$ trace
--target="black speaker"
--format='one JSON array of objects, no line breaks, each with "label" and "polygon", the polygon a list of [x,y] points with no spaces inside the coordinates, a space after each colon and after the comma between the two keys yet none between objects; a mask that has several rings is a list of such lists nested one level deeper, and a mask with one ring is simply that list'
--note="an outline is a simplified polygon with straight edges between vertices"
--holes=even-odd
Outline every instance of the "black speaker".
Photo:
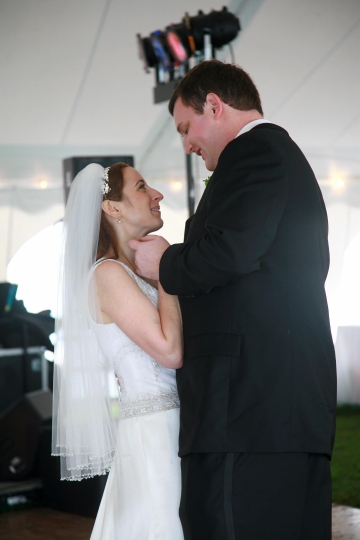
[{"label": "black speaker", "polygon": [[45,348],[41,347],[30,347],[25,350],[20,348],[0,350],[0,414],[22,397],[26,393],[43,389],[49,387],[50,371],[53,365],[44,358]]},{"label": "black speaker", "polygon": [[26,400],[30,403],[40,417],[42,422],[42,423],[51,421],[52,415],[53,395],[49,389],[29,392],[25,395]]},{"label": "black speaker", "polygon": [[52,393],[46,390],[42,391],[34,392],[25,395],[16,401],[0,415],[0,481],[14,481],[23,480],[32,475],[37,453],[40,431],[44,420],[51,418],[52,404]]},{"label": "black speaker", "polygon": [[124,156],[80,156],[67,158],[63,160],[64,185],[65,203],[66,204],[71,184],[76,175],[84,168],[91,163],[97,163],[105,168],[119,162],[124,162],[134,168],[134,157],[128,155]]}]

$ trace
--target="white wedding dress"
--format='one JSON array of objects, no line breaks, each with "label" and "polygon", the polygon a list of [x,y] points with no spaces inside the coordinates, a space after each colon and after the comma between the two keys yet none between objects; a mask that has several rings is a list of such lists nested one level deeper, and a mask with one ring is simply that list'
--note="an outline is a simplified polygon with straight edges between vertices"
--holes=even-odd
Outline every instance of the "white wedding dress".
[{"label": "white wedding dress", "polygon": [[[91,323],[103,353],[112,363],[120,384],[121,403],[115,454],[90,540],[183,540],[183,533],[178,513],[181,487],[180,472],[180,460],[178,456],[179,400],[176,388],[175,370],[166,368],[160,365],[132,341],[114,324],[97,324]],[[115,261],[123,266],[156,308],[158,291],[136,275],[125,264]]]}]

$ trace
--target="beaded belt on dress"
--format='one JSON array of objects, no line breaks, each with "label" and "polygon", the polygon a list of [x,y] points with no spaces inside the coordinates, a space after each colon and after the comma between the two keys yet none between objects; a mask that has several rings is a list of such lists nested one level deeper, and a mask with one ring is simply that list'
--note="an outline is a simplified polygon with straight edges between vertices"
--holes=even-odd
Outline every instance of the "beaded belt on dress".
[{"label": "beaded belt on dress", "polygon": [[180,403],[177,391],[175,389],[167,392],[159,392],[157,395],[141,394],[134,400],[128,399],[121,400],[120,413],[119,418],[126,418],[135,416],[139,416],[180,407]]}]

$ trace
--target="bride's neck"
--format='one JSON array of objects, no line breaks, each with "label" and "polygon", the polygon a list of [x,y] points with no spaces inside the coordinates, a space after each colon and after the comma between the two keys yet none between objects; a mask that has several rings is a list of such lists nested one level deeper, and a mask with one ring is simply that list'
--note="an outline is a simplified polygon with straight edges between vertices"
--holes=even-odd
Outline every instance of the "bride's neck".
[{"label": "bride's neck", "polygon": [[128,244],[128,240],[124,241],[118,242],[119,250],[119,260],[124,263],[128,266],[134,271],[135,271],[135,252],[129,248]]},{"label": "bride's neck", "polygon": [[[117,242],[119,257],[118,255],[118,259],[125,264],[132,270],[135,272],[135,253],[128,245],[129,240],[135,237],[134,231],[128,231],[124,226],[121,231],[115,229],[115,233]],[[115,253],[109,253],[108,256],[110,257],[114,257]],[[142,235],[138,235],[139,238]]]},{"label": "bride's neck", "polygon": [[[130,230],[124,223],[122,227],[114,230],[116,236],[118,248],[118,254],[119,252],[118,260],[122,262],[128,266],[134,273],[137,273],[136,269],[135,260],[135,253],[128,245],[129,240],[134,239],[138,239],[149,233],[144,229],[140,231],[138,230]],[[105,258],[116,258],[114,253],[111,248]],[[156,288],[157,284],[151,280],[144,280],[149,282],[153,286]]]},{"label": "bride's neck", "polygon": [[[137,274],[135,262],[135,252],[128,247],[128,242],[131,238],[126,240],[118,238],[118,249],[119,255],[117,259],[126,265],[136,274]],[[156,281],[145,278],[141,278],[148,283],[153,287],[157,289],[159,284]],[[116,258],[114,252],[110,249],[104,258]]]}]

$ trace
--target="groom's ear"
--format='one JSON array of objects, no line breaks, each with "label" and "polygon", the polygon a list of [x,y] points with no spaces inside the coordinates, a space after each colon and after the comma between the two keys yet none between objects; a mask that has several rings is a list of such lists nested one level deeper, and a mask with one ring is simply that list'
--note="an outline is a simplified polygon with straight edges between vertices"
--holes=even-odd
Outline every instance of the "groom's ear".
[{"label": "groom's ear", "polygon": [[206,97],[205,105],[213,118],[217,119],[221,116],[223,109],[223,103],[219,96],[217,94],[213,93],[209,93]]}]

